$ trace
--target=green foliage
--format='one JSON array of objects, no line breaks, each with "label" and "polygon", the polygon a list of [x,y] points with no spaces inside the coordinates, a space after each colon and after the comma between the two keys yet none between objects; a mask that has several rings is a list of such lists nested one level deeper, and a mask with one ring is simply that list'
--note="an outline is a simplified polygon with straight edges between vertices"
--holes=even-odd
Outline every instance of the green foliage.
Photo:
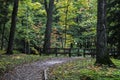
[{"label": "green foliage", "polygon": [[4,50],[0,50],[0,55],[5,53],[5,51]]},{"label": "green foliage", "polygon": [[40,55],[38,54],[40,53],[36,50],[38,49],[35,49],[33,46],[31,49],[32,50],[32,54]]},{"label": "green foliage", "polygon": [[51,68],[49,72],[49,80],[62,80],[60,79],[69,80],[119,80],[120,78],[120,69],[119,71],[120,65],[120,60],[112,59],[113,61],[117,66],[117,68],[111,68],[104,65],[103,66],[103,67],[94,66],[94,64],[95,60],[93,59],[79,59],[74,61],[73,61],[66,64],[64,64],[60,66],[54,67],[56,68]]},{"label": "green foliage", "polygon": [[120,1],[116,0],[108,0],[108,8],[107,12],[108,10],[107,16],[108,20],[107,18],[108,22],[108,42],[112,45],[117,45],[118,51],[120,47],[120,38],[119,35],[120,37],[119,29],[120,31],[120,27],[119,24],[120,26],[120,21],[119,17],[120,13],[120,3],[119,5]]},{"label": "green foliage", "polygon": [[[53,14],[53,23],[52,27],[53,27],[51,43],[52,43],[51,47],[56,47],[56,45],[58,42],[60,46],[58,47],[62,47],[62,43],[63,45],[65,42],[65,26],[67,27],[66,34],[67,34],[66,43],[68,48],[70,44],[71,43],[76,42],[80,43],[85,40],[83,39],[85,38],[96,35],[96,28],[95,30],[96,24],[96,1],[98,0],[68,0],[68,2],[63,0],[55,0],[54,5],[55,3]],[[33,46],[42,47],[44,42],[44,36],[46,19],[46,14],[43,2],[45,1],[43,0],[21,0],[19,2],[19,7],[18,9],[16,31],[15,40],[14,44],[16,49],[19,49],[24,47],[23,41],[29,41],[30,43],[30,47]],[[10,2],[6,2],[7,6],[4,5],[6,4],[1,4],[1,3],[5,2],[2,0],[1,2],[0,11],[0,21],[2,24],[4,19],[6,25],[4,39],[5,44],[5,48],[7,47],[6,44],[7,45],[9,34],[8,35],[9,31],[11,22],[11,17],[13,5],[11,1]],[[58,38],[55,37],[54,29],[56,29],[60,34]],[[0,28],[0,36],[2,33],[2,28]],[[68,11],[66,14],[67,9],[68,7]],[[8,14],[5,14],[6,13]],[[57,40],[58,39],[60,40]]]},{"label": "green foliage", "polygon": [[[69,0],[64,1],[62,0],[58,0],[60,1],[56,1],[55,4],[54,18],[54,22],[56,28],[59,32],[60,33],[62,34],[63,41],[64,43],[65,35],[65,27],[67,27],[66,34],[67,32],[67,39],[66,37],[67,47],[69,47],[70,43],[75,43],[73,42],[82,43],[80,42],[85,40],[83,39],[90,37],[88,38],[93,37],[91,38],[95,37],[96,33],[96,27],[95,29],[96,25],[97,17],[96,15],[97,11],[97,2],[96,2],[97,0]],[[56,26],[60,26],[59,28],[57,27]]]}]

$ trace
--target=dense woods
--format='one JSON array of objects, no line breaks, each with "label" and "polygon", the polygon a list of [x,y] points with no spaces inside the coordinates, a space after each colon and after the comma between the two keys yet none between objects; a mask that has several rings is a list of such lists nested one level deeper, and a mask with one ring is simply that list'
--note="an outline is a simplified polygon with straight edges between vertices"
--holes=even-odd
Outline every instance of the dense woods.
[{"label": "dense woods", "polygon": [[120,12],[119,13],[120,9],[120,1],[114,0],[108,0],[108,6],[107,13],[108,11],[107,18],[108,24],[107,22],[108,28],[107,26],[108,32],[108,43],[109,43],[111,47],[117,47],[117,49],[119,52],[120,54],[120,36],[119,38],[120,34],[119,32],[120,26],[119,27],[120,22],[120,18],[119,20]]},{"label": "dense woods", "polygon": [[[27,47],[31,48],[32,47],[43,47],[43,45],[47,47],[47,48],[52,47],[70,47],[71,42],[72,43],[76,45],[73,47],[82,47],[79,45],[84,45],[87,41],[94,40],[95,40],[96,30],[95,31],[96,23],[96,5],[97,5],[96,2],[95,0],[88,1],[90,0],[77,1],[77,2],[73,0],[63,1],[62,0],[60,1],[53,0],[49,1],[47,0],[43,1],[41,0],[39,1],[26,0],[22,1],[19,1],[17,21],[16,27],[16,31],[14,45],[14,49],[23,50],[24,52],[25,46],[27,50],[28,49]],[[13,2],[1,1],[4,5],[2,3],[1,7],[1,30],[1,49],[6,49],[9,39],[10,26],[11,24]],[[8,6],[4,7],[5,4]],[[95,4],[94,6],[93,8],[93,4]],[[52,18],[53,15],[53,20]],[[2,21],[5,20],[7,21]],[[52,9],[53,7],[53,11]],[[51,47],[50,45],[51,43]]]},{"label": "dense woods", "polygon": [[[107,56],[109,60],[109,55],[107,49],[108,48],[113,48],[117,49],[118,53],[120,52],[119,47],[120,49],[120,41],[119,34],[120,36],[119,29],[119,13],[120,15],[119,9],[120,11],[119,4],[120,2],[116,0],[86,0],[43,0],[20,0],[18,4],[18,0],[11,1],[1,0],[0,3],[0,33],[0,42],[1,50],[7,50],[7,54],[12,54],[12,50],[17,50],[24,53],[28,53],[37,52],[39,53],[39,48],[44,48],[44,52],[46,53],[48,48],[70,48],[72,43],[72,48],[78,48],[82,49],[87,48],[96,48],[97,45],[97,53],[96,51],[97,57],[97,63],[102,63],[103,58],[107,58],[104,56]],[[109,61],[106,61],[107,63],[109,65]],[[17,10],[18,7],[18,12]],[[98,10],[98,15],[97,13]]]},{"label": "dense woods", "polygon": [[0,80],[58,80],[113,80],[120,80],[120,30],[120,0],[0,0]]}]

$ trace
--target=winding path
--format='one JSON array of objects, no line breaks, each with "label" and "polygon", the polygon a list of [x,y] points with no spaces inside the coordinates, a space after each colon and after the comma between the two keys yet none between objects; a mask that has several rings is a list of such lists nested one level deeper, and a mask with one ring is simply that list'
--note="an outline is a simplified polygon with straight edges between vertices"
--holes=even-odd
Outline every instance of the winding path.
[{"label": "winding path", "polygon": [[43,80],[43,72],[44,70],[57,64],[60,64],[74,60],[79,59],[79,57],[74,57],[72,58],[56,58],[48,59],[43,61],[39,61],[28,64],[25,64],[21,66],[16,67],[14,70],[7,73],[3,76],[3,80]]}]

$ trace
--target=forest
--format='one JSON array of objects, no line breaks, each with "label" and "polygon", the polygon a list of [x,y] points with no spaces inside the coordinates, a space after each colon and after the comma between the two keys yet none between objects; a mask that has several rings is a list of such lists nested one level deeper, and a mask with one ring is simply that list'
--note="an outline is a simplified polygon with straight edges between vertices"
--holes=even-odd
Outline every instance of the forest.
[{"label": "forest", "polygon": [[[58,48],[66,47],[70,47],[70,43],[77,44],[77,45],[73,47],[80,47],[79,45],[80,44],[84,43],[86,41],[94,40],[96,35],[96,20],[97,16],[96,15],[97,5],[96,0],[89,0],[91,1],[86,0],[80,1],[69,0],[67,1],[59,0],[54,1],[54,7],[52,12],[50,15],[49,9],[48,7],[48,11],[46,10],[45,5],[48,5],[46,6],[53,5],[47,2],[45,4],[43,0],[38,1],[36,0],[26,0],[22,1],[19,1],[19,4],[17,16],[15,33],[14,44],[14,49],[21,50],[25,51],[25,47],[35,48],[36,47],[43,47],[45,38],[45,32],[46,26],[51,25],[51,30],[48,30],[48,33],[51,33],[51,38],[50,43],[51,41],[51,46],[49,47],[60,47]],[[10,1],[4,2],[6,1],[1,1],[1,21],[0,19],[1,27],[0,31],[1,33],[1,49],[6,49],[9,41],[9,36],[11,24],[11,20],[13,7],[13,3],[12,1],[8,2]],[[46,22],[49,20],[49,14],[51,18],[52,16],[54,20],[50,20],[50,23],[52,23],[52,25]]]},{"label": "forest", "polygon": [[[107,69],[109,67],[115,68],[120,66],[118,66],[120,57],[120,22],[120,1],[118,0],[0,0],[0,67],[0,74],[5,74],[6,71],[9,71],[13,69],[14,67],[19,65],[23,63],[29,63],[49,58],[54,58],[54,54],[58,57],[60,58],[64,53],[64,58],[66,58],[66,54],[68,54],[70,59],[71,59],[71,55],[73,57],[81,57],[81,55],[84,59],[80,60],[87,65],[81,65],[86,67],[90,64],[97,66],[102,66],[103,68],[106,67],[102,65],[107,65]],[[56,74],[54,74],[54,69],[52,70],[50,69],[51,73],[48,74],[52,76],[53,77],[49,80],[61,80],[61,78],[60,77],[55,79],[53,75],[57,75],[57,74],[61,75],[58,71],[62,68],[57,69],[57,71],[55,67],[55,70]],[[80,80],[94,80],[98,80],[98,77],[92,76],[93,78],[90,77],[85,75],[81,72],[82,77]],[[65,80],[79,80],[79,79],[78,78],[74,79],[70,78],[65,78]],[[12,64],[12,60],[11,59],[15,56],[16,62]],[[70,66],[66,64],[65,64],[63,68],[68,67],[70,68],[67,69],[71,69]],[[80,63],[76,61],[76,63],[69,63],[75,67],[75,64]],[[101,73],[97,73],[92,75],[102,75]],[[113,78],[113,75],[111,80],[113,80],[116,76],[116,74]],[[89,57],[92,63],[89,63]],[[94,67],[94,69],[98,69],[98,67]],[[48,80],[48,79],[39,79],[41,80]],[[10,67],[9,70],[7,70],[7,67]],[[88,71],[88,74],[89,75],[89,73],[94,73]],[[58,54],[62,54],[59,57]],[[0,79],[2,79],[1,75],[0,75]],[[86,79],[82,79],[84,75],[84,77]],[[112,74],[108,76],[111,77]],[[9,61],[6,59],[10,59]],[[68,76],[68,72],[66,75]],[[23,80],[25,79],[21,79],[19,80]],[[19,62],[20,59],[21,62]],[[120,73],[119,71],[118,74]]]}]

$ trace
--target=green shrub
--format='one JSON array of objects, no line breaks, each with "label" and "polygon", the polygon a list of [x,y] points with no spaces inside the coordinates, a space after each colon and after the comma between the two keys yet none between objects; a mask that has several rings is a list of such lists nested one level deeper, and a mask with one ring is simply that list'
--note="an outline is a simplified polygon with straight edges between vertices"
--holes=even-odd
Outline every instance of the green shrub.
[{"label": "green shrub", "polygon": [[33,47],[30,49],[32,50],[32,54],[34,54],[39,55],[39,54],[38,50]]}]

